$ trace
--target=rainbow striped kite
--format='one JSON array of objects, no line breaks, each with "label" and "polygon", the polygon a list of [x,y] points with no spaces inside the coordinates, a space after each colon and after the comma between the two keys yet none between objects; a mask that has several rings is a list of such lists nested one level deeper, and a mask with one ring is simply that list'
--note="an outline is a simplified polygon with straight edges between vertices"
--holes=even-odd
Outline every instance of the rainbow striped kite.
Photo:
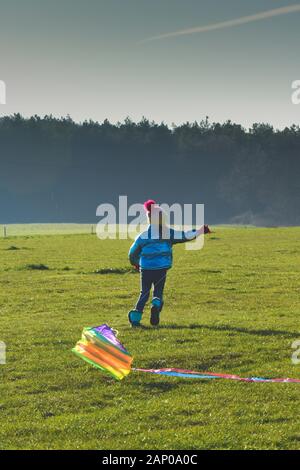
[{"label": "rainbow striped kite", "polygon": [[117,338],[115,333],[108,325],[104,324],[100,326],[89,328],[84,328],[80,339],[72,350],[74,353],[90,364],[111,375],[116,379],[121,380],[130,373],[133,359]]},{"label": "rainbow striped kite", "polygon": [[272,378],[252,377],[244,378],[236,375],[207,372],[198,372],[189,370],[173,368],[155,369],[148,369],[132,368],[132,357],[116,337],[116,332],[107,325],[104,324],[100,326],[91,328],[84,328],[81,339],[72,350],[77,355],[89,363],[103,371],[111,375],[117,380],[121,380],[132,371],[175,377],[201,379],[226,379],[244,382],[271,383],[300,383],[300,379],[284,378]]}]

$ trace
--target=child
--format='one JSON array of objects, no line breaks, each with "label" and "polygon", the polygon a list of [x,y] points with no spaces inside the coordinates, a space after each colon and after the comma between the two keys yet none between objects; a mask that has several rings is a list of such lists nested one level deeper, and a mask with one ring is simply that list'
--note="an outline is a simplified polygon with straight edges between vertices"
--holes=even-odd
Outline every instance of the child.
[{"label": "child", "polygon": [[152,285],[154,286],[150,321],[152,326],[158,325],[163,304],[163,293],[166,280],[167,270],[171,268],[172,264],[172,248],[173,244],[186,242],[194,239],[202,233],[211,233],[207,225],[200,229],[187,232],[179,232],[166,226],[166,215],[162,209],[156,204],[154,200],[149,200],[144,203],[144,207],[147,213],[149,225],[146,231],[140,234],[132,245],[129,252],[129,259],[132,265],[140,270],[141,290],[139,298],[134,310],[131,310],[128,315],[129,321],[132,327],[139,327],[145,305],[149,297]]}]

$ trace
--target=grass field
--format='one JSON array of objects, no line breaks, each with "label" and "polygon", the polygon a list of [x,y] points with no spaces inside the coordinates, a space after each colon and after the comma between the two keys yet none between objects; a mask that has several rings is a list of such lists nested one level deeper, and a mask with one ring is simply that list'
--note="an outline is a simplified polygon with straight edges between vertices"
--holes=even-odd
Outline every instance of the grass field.
[{"label": "grass field", "polygon": [[89,234],[96,233],[96,224],[78,224],[66,223],[62,224],[48,223],[38,223],[36,224],[14,224],[0,225],[0,237],[4,235],[5,231],[8,237],[23,236],[41,235],[45,235],[84,234]]},{"label": "grass field", "polygon": [[[136,300],[140,277],[128,270],[127,255],[130,241],[100,241],[92,234],[19,236],[0,239],[0,340],[7,344],[7,364],[0,367],[0,449],[249,449],[300,449],[300,384],[273,384],[241,383],[222,380],[192,380],[133,373],[122,382],[116,382],[83,362],[69,351],[80,337],[82,328],[106,322],[119,331],[119,337],[134,357],[135,367],[176,367],[239,374],[243,376],[293,377],[300,378],[300,366],[291,364],[292,342],[300,337],[300,228],[257,229],[220,227],[209,237],[202,251],[185,251],[183,246],[174,247],[174,267],[169,273],[165,295],[165,305],[160,329],[131,330],[127,322],[127,313]],[[107,268],[116,268],[116,273],[100,274],[96,271]],[[148,310],[144,316],[144,324],[148,323]]]}]

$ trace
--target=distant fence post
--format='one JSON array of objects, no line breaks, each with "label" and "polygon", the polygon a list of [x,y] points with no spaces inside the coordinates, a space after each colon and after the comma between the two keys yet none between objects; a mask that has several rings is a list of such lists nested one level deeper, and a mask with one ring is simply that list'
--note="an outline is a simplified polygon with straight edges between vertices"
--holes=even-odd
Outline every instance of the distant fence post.
[{"label": "distant fence post", "polygon": [[91,227],[91,234],[93,235],[94,234],[93,225]]},{"label": "distant fence post", "polygon": [[5,225],[3,228],[3,237],[6,238],[7,236],[7,229]]}]

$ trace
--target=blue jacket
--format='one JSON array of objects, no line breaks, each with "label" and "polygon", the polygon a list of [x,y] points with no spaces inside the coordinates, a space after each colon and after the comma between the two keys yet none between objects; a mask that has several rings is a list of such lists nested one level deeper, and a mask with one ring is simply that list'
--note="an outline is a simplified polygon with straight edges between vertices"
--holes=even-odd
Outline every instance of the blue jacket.
[{"label": "blue jacket", "polygon": [[194,230],[187,232],[175,231],[174,229],[168,228],[169,232],[167,236],[161,233],[161,229],[153,225],[149,225],[148,229],[137,236],[129,251],[129,259],[132,265],[139,265],[141,269],[151,270],[162,269],[169,269],[172,265],[172,247],[174,244],[187,242],[197,237],[198,232]]}]

